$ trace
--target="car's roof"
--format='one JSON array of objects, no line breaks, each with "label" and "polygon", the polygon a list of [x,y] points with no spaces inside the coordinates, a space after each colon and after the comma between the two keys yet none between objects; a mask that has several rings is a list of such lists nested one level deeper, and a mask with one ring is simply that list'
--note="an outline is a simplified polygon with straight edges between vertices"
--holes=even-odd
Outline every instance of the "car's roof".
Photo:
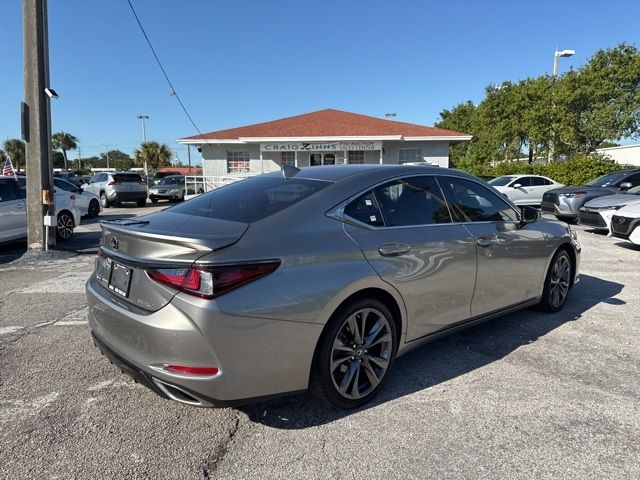
[{"label": "car's roof", "polygon": [[[468,176],[467,174],[451,169],[432,166],[423,166],[383,164],[349,164],[345,165],[317,166],[299,168],[299,172],[294,173],[289,175],[289,178],[295,178],[319,180],[334,182],[356,175],[363,174],[372,174],[379,173],[382,177],[409,174],[455,174],[463,176]],[[282,175],[281,171],[268,174],[273,176]]]}]

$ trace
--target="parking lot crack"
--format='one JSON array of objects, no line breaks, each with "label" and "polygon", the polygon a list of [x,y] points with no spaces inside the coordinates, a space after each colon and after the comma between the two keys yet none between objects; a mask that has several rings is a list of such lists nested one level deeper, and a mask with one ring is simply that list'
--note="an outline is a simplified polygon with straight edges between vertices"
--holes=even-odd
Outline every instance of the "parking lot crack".
[{"label": "parking lot crack", "polygon": [[236,413],[235,421],[230,429],[227,437],[218,445],[216,447],[206,460],[203,469],[203,475],[204,479],[211,479],[220,464],[228,453],[231,444],[234,440],[238,431],[240,423],[240,416]]}]

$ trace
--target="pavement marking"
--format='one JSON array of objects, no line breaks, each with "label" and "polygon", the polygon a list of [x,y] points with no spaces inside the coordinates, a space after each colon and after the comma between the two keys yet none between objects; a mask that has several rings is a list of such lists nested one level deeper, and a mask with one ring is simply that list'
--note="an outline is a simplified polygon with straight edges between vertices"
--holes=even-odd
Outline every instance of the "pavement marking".
[{"label": "pavement marking", "polygon": [[10,326],[6,327],[0,327],[0,335],[10,334],[15,332],[24,328],[25,327],[17,326]]},{"label": "pavement marking", "polygon": [[18,419],[20,420],[37,415],[40,411],[49,406],[56,401],[60,394],[57,392],[53,392],[45,396],[39,397],[32,401],[16,400],[8,400],[0,401],[0,421],[13,420]]},{"label": "pavement marking", "polygon": [[112,379],[108,380],[102,381],[87,388],[86,390],[92,392],[99,391],[108,388],[133,387],[138,387],[139,385],[135,383],[131,382],[127,380],[121,380]]},{"label": "pavement marking", "polygon": [[76,320],[78,321],[59,321],[54,323],[55,326],[71,326],[84,325],[88,324],[88,321]]}]

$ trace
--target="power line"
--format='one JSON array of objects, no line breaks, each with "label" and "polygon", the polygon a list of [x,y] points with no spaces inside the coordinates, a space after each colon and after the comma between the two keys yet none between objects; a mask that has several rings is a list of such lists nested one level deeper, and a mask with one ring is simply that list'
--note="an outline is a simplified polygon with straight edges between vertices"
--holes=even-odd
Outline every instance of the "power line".
[{"label": "power line", "polygon": [[171,89],[171,95],[175,97],[184,112],[193,126],[205,143],[209,143],[194,121],[180,98],[160,60],[138,16],[132,4],[131,0],[127,0],[134,17],[152,52],[154,57],[166,80]]}]

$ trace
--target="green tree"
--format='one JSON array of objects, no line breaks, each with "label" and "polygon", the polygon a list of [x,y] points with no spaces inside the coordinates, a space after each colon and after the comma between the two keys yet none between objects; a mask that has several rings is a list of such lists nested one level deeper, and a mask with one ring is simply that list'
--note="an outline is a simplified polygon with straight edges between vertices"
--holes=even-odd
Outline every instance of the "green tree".
[{"label": "green tree", "polygon": [[605,141],[616,141],[626,137],[637,137],[640,132],[640,53],[636,47],[624,43],[614,48],[598,51],[589,60],[587,64],[578,70],[571,70],[561,77],[556,86],[555,104],[558,110],[555,128],[559,141],[568,147],[569,152],[592,153]]},{"label": "green tree", "polygon": [[165,144],[161,144],[152,140],[151,142],[142,143],[140,147],[134,151],[134,155],[135,163],[141,167],[143,166],[146,159],[148,170],[156,170],[170,165],[170,161],[172,157],[172,150]]},{"label": "green tree", "polygon": [[[109,165],[119,170],[128,170],[134,166],[134,160],[130,156],[123,152],[119,150],[111,150],[108,152],[109,158]],[[106,154],[102,153],[100,156],[101,161],[106,167]]]},{"label": "green tree", "polygon": [[52,144],[54,149],[62,151],[64,159],[64,170],[68,170],[68,162],[67,151],[76,149],[79,139],[73,135],[69,133],[63,132],[58,132],[53,134],[52,139]]},{"label": "green tree", "polygon": [[7,139],[3,144],[3,148],[6,155],[10,158],[15,169],[17,172],[20,168],[20,164],[24,163],[25,157],[25,143],[20,139]]}]

